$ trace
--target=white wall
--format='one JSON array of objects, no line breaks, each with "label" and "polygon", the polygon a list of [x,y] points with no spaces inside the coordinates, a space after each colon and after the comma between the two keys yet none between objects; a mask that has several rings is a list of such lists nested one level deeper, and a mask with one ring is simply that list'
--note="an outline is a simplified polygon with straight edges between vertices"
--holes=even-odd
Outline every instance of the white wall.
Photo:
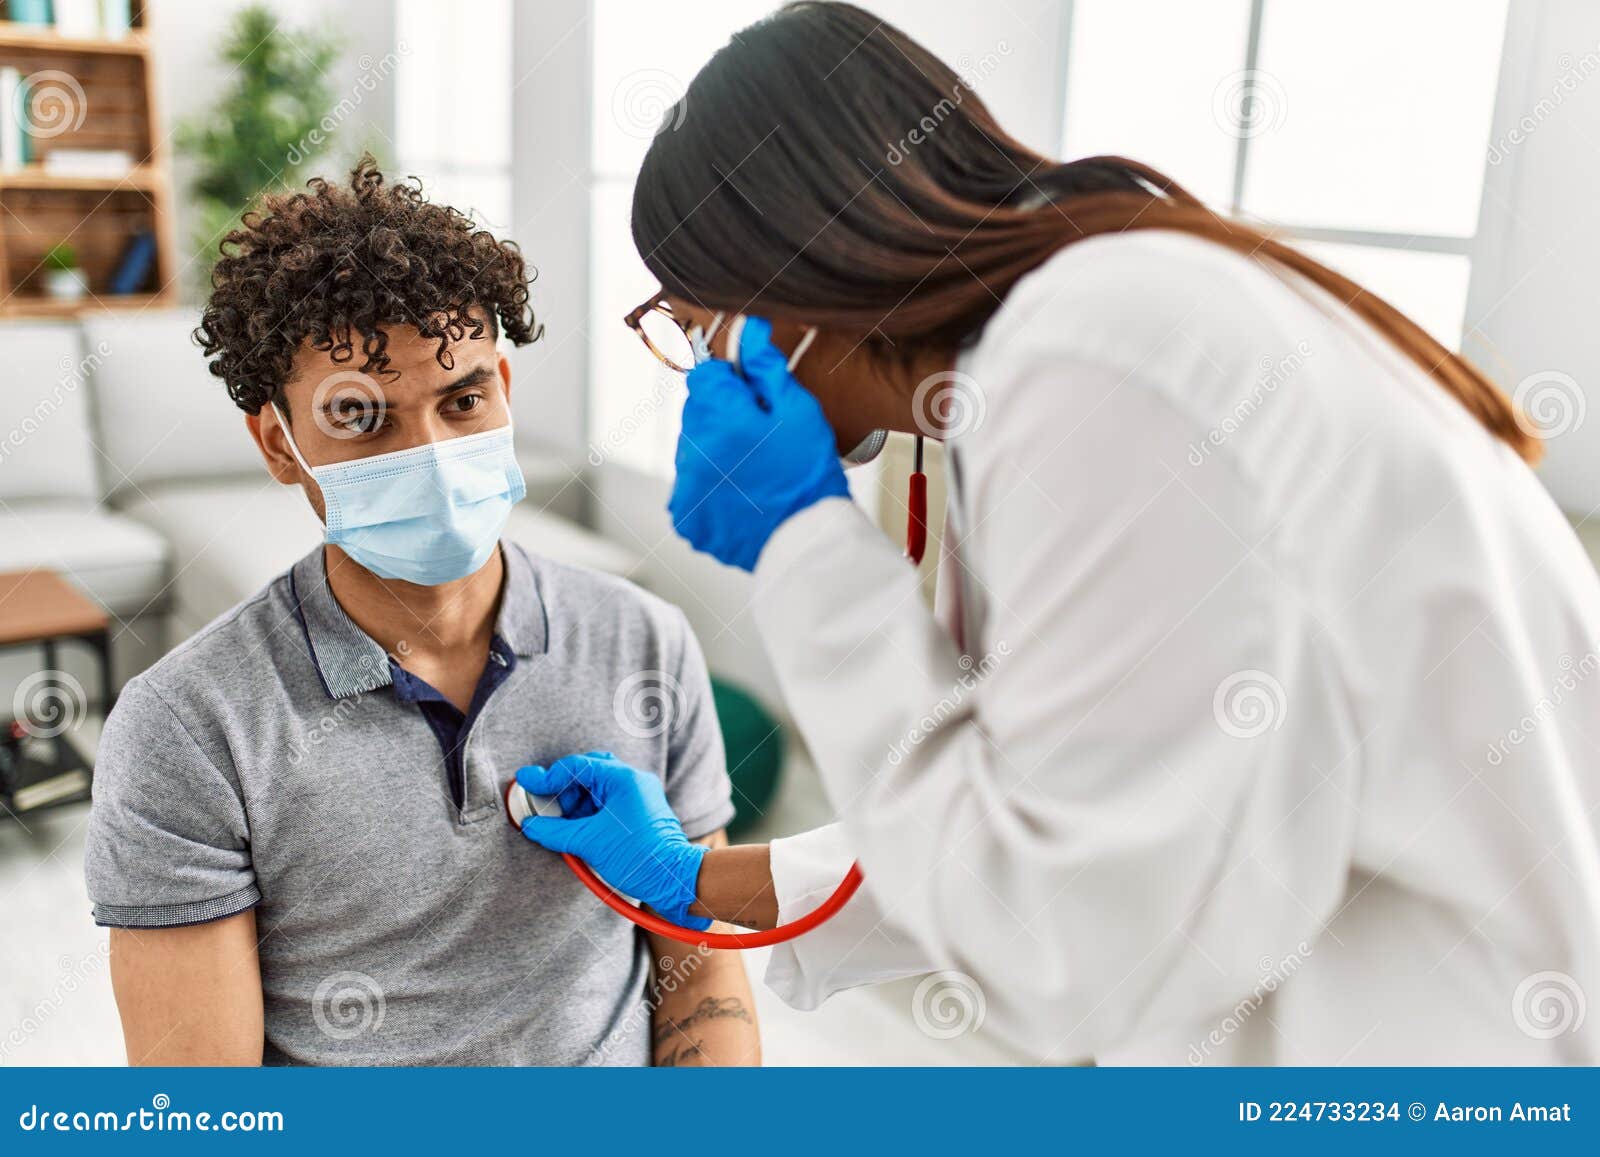
[{"label": "white wall", "polygon": [[531,290],[536,319],[545,326],[545,338],[510,354],[515,374],[513,406],[521,442],[580,454],[585,441],[588,364],[588,245],[590,144],[588,0],[542,0],[537,4],[518,3],[513,10],[512,177],[513,237],[538,273]]},{"label": "white wall", "polygon": [[1600,506],[1600,298],[1594,273],[1600,268],[1600,6],[1589,0],[1513,0],[1480,224],[1484,253],[1475,269],[1468,305],[1465,350],[1509,391],[1530,375],[1551,371],[1571,377],[1582,392],[1586,418],[1566,432],[1549,439],[1542,477],[1560,504],[1572,515],[1586,515]]},{"label": "white wall", "polygon": [[[867,6],[927,45],[966,77],[1003,125],[1026,144],[1052,155],[1058,151],[1063,103],[1060,62],[1065,52],[1064,5],[1057,0],[1009,0],[1004,4],[930,3],[913,0],[867,0]],[[751,588],[749,576],[693,552],[673,531],[665,510],[671,481],[649,477],[627,467],[609,463],[596,470],[591,514],[597,528],[647,556],[645,578],[653,590],[682,606],[698,635],[713,671],[744,684],[773,710],[783,713],[782,700],[748,610]],[[570,374],[581,361],[582,353],[570,352],[545,362]],[[852,478],[858,489],[872,480]]]}]

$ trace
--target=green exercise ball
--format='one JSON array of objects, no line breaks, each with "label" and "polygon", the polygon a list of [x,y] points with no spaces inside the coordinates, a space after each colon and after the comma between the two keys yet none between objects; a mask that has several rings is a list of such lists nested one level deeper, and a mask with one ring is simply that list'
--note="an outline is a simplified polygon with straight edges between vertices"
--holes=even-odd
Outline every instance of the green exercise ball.
[{"label": "green exercise ball", "polygon": [[711,681],[714,701],[724,742],[736,813],[729,827],[730,835],[736,837],[759,821],[769,809],[776,796],[783,762],[784,736],[781,724],[750,694],[738,686],[713,677]]}]

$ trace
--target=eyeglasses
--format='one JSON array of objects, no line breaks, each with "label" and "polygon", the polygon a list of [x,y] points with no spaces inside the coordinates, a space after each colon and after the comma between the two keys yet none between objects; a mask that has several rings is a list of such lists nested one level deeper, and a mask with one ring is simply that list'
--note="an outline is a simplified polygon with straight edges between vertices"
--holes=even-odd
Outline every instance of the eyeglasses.
[{"label": "eyeglasses", "polygon": [[676,372],[688,372],[695,364],[694,347],[683,320],[674,315],[663,290],[630,312],[624,319],[626,325],[635,332],[658,361]]}]

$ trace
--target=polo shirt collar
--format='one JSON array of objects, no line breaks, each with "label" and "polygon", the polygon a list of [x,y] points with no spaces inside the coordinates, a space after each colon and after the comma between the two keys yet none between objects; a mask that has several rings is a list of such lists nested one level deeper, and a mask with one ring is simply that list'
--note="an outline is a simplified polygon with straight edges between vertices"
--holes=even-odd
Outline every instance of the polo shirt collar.
[{"label": "polo shirt collar", "polygon": [[515,655],[524,658],[546,653],[549,633],[545,585],[535,561],[519,546],[502,540],[502,551],[505,567],[505,577],[496,632]]},{"label": "polo shirt collar", "polygon": [[[290,588],[314,663],[329,697],[339,699],[390,685],[393,681],[388,654],[350,619],[334,597],[327,576],[324,547],[319,545],[290,569]],[[537,568],[527,554],[514,544],[502,543],[505,577],[495,632],[515,656],[525,658],[542,653],[547,649],[548,623]]]}]

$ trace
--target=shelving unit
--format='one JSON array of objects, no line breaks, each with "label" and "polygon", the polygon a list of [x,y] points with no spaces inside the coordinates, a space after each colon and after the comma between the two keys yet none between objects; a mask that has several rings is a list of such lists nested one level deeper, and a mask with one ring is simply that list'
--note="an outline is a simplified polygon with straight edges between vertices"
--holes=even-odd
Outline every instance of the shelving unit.
[{"label": "shelving unit", "polygon": [[[18,169],[0,170],[0,318],[73,317],[85,312],[171,304],[177,298],[171,183],[166,144],[160,135],[155,80],[147,27],[149,0],[133,4],[133,29],[122,38],[80,38],[64,36],[52,28],[8,22],[4,0],[0,0],[0,66],[15,67],[24,77],[47,73],[69,76],[76,89],[57,79],[57,88],[70,96],[58,132],[34,134],[32,163]],[[77,302],[60,302],[45,294],[43,259],[52,246],[64,241],[72,247],[89,282],[89,293]],[[112,295],[108,284],[130,238],[146,229],[155,235],[157,260],[141,292]],[[118,149],[136,162],[128,172],[114,177],[51,172],[47,160],[54,149]]]}]

